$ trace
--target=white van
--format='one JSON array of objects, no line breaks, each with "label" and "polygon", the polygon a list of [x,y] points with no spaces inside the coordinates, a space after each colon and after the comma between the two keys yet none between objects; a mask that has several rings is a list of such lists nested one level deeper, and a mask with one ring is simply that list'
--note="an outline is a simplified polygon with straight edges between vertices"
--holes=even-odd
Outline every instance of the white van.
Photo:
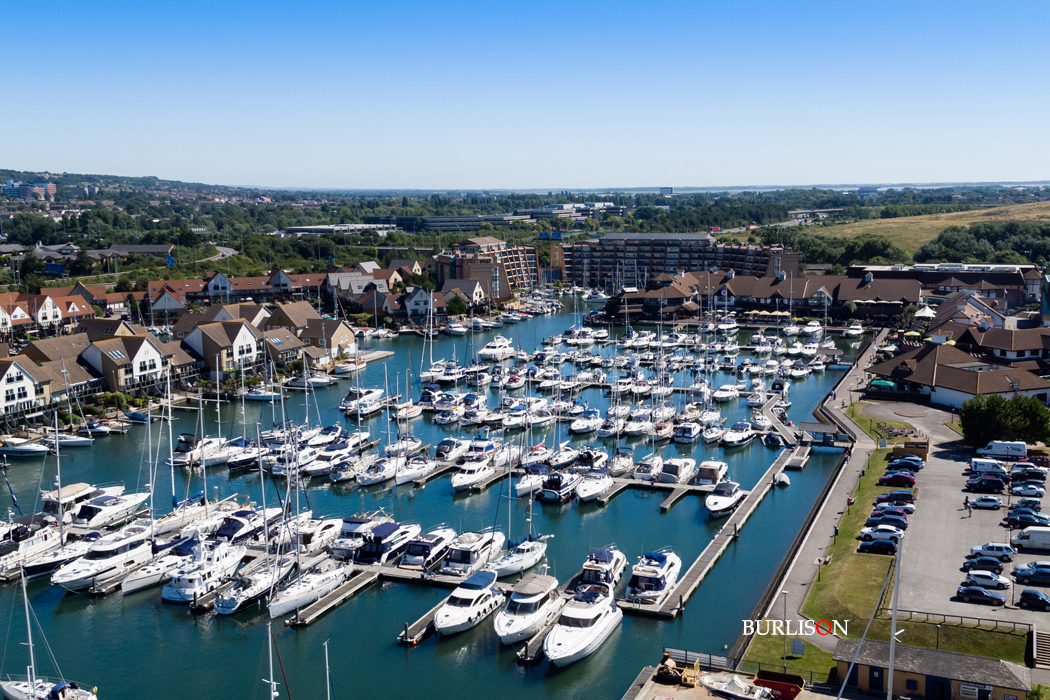
[{"label": "white van", "polygon": [[1014,460],[1022,460],[1027,458],[1027,447],[1026,443],[1019,441],[991,441],[983,448],[976,449],[977,454],[984,457]]},{"label": "white van", "polygon": [[1050,527],[1031,526],[1026,528],[1012,538],[1010,543],[1016,548],[1021,549],[1044,550],[1050,550]]},{"label": "white van", "polygon": [[970,469],[971,473],[976,474],[992,473],[999,474],[1006,474],[1007,470],[1004,464],[994,459],[980,458],[972,458],[970,465]]}]

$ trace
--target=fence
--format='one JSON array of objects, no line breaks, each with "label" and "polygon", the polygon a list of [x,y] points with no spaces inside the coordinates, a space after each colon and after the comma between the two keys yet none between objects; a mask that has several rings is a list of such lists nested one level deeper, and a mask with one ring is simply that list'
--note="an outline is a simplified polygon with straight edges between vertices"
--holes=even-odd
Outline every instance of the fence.
[{"label": "fence", "polygon": [[[754,675],[763,670],[784,673],[784,664],[764,664],[756,662],[748,662],[735,658],[688,651],[664,647],[663,652],[677,663],[692,666],[698,661],[701,667],[714,670],[727,670],[750,675]],[[829,672],[822,673],[804,669],[794,668],[788,665],[786,672],[800,676],[810,685],[821,685],[829,682]]]},{"label": "fence", "polygon": [[[902,610],[898,608],[897,615],[898,621],[905,621],[920,622],[932,624],[946,624],[960,627],[965,626],[977,627],[994,631],[1022,631],[1027,633],[1032,631],[1033,626],[1028,623],[955,615],[949,615],[920,611]],[[891,612],[889,608],[880,608],[879,616],[887,615]]]}]

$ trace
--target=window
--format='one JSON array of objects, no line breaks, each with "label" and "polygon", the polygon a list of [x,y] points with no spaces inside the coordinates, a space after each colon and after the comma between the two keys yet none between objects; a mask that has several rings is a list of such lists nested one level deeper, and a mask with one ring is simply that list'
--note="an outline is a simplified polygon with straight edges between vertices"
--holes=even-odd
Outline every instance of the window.
[{"label": "window", "polygon": [[23,399],[27,398],[28,394],[26,386],[22,386],[18,387],[17,394],[18,399]]},{"label": "window", "polygon": [[122,351],[116,350],[111,350],[106,352],[110,357],[116,360],[124,359],[126,357]]},{"label": "window", "polygon": [[140,361],[139,366],[139,372],[146,372],[147,370],[147,363],[144,361]]},{"label": "window", "polygon": [[15,391],[12,389],[7,389],[5,392],[5,401],[9,403],[15,400]]},{"label": "window", "polygon": [[148,368],[151,370],[155,370],[157,367],[156,359],[150,359],[148,362]]},{"label": "window", "polygon": [[23,379],[23,375],[19,372],[15,371],[16,372],[9,373],[6,379],[6,383],[10,384],[18,382]]}]

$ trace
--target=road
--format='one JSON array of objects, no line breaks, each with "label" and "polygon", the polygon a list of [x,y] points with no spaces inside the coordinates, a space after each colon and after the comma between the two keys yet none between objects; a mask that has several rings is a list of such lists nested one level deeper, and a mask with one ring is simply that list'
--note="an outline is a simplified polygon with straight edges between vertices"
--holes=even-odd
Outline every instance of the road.
[{"label": "road", "polygon": [[231,248],[219,246],[215,246],[218,253],[211,257],[198,261],[199,262],[203,262],[223,259],[237,254],[236,250]]}]

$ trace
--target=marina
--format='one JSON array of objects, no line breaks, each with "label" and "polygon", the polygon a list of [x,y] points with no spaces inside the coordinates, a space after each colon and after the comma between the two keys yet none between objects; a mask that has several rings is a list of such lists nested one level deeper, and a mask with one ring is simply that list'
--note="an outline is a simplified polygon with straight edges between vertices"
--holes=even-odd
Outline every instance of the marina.
[{"label": "marina", "polygon": [[[341,585],[273,626],[292,692],[314,692],[310,674],[317,672],[316,647],[330,637],[333,662],[343,656],[393,674],[409,661],[395,653],[399,642],[415,646],[411,666],[490,685],[512,680],[509,697],[531,697],[538,684],[572,698],[621,693],[637,666],[618,662],[661,644],[684,647],[698,635],[730,643],[777,565],[764,552],[781,540],[789,545],[837,456],[813,453],[806,470],[793,477],[791,488],[769,491],[786,455],[756,442],[743,447],[671,443],[655,447],[643,438],[601,439],[591,435],[568,435],[565,420],[524,435],[512,432],[501,434],[504,440],[602,446],[611,454],[616,444],[632,450],[636,461],[651,452],[662,452],[665,458],[723,459],[746,495],[734,513],[715,519],[704,510],[704,499],[714,487],[615,477],[610,489],[591,502],[535,503],[536,529],[554,535],[544,557],[557,579],[559,571],[577,572],[589,549],[612,542],[633,561],[639,553],[669,546],[681,555],[684,567],[674,589],[658,606],[616,601],[627,616],[598,651],[585,660],[556,670],[542,659],[540,649],[550,624],[526,643],[501,647],[489,621],[432,643],[426,638],[435,613],[462,578],[417,573],[389,565],[357,567]],[[187,618],[188,608],[161,604],[156,590],[94,597],[65,595],[42,578],[29,581],[30,599],[52,644],[69,663],[97,665],[93,678],[107,698],[135,696],[136,670],[104,661],[122,656],[115,645],[131,643],[154,626],[164,634],[161,650],[179,648],[207,656],[233,653],[242,663],[253,664],[264,654],[265,610],[256,606],[228,617],[207,612]],[[518,540],[528,508],[528,498],[506,499],[506,470],[499,468],[466,491],[452,493],[447,477],[459,466],[447,460],[410,484],[362,486],[317,479],[304,483],[301,494],[316,516],[337,517],[383,508],[400,522],[449,523],[459,532],[498,525]],[[100,438],[89,450],[62,450],[63,480],[99,482],[120,477],[130,491],[140,490],[135,474],[145,438],[145,426],[135,426],[125,435]],[[262,504],[262,482],[257,471],[208,467],[206,489],[221,498],[238,493]],[[280,408],[261,403],[246,408],[222,406],[223,435],[250,434],[280,421]],[[805,420],[842,373],[828,371],[791,386],[792,420]],[[358,420],[334,413],[349,383],[309,391],[311,422],[339,422],[354,431]],[[513,329],[515,346],[539,350],[540,340],[573,324],[568,313],[534,319]],[[429,412],[400,426],[432,446],[447,437],[479,435],[477,427],[437,425]],[[22,507],[34,503],[41,463],[24,460],[7,470]],[[408,369],[406,347],[411,347],[417,373],[424,348],[422,337],[367,341],[396,347],[400,364],[388,364],[391,377]],[[201,471],[180,469],[172,486],[163,471],[161,488],[189,495],[204,488]],[[70,635],[87,613],[98,645],[70,659]],[[611,405],[608,382],[580,389],[575,398],[603,412]],[[467,356],[468,337],[436,339],[434,357]],[[347,675],[340,682],[376,697],[398,697],[398,693]],[[371,363],[354,382],[369,387],[383,387],[383,362]],[[284,407],[290,419],[305,422],[304,392],[289,393]],[[742,400],[719,405],[727,423],[746,419],[751,411]],[[360,421],[373,440],[385,444],[386,414]],[[218,680],[198,692],[237,694],[234,678]],[[686,373],[679,370],[674,402],[689,401]],[[215,404],[205,404],[202,415],[209,434],[215,434]],[[665,625],[687,606],[699,606],[705,614],[682,616],[683,624]],[[185,433],[197,415],[188,411],[174,429]],[[276,504],[275,488],[266,480],[267,506]],[[492,405],[502,393],[495,388],[484,391]],[[609,357],[620,350],[610,343],[598,351]],[[729,380],[729,374],[714,373],[712,386]],[[0,588],[0,596],[16,596],[15,586]],[[494,335],[489,332],[475,342],[478,348]],[[277,482],[281,499],[285,499],[285,482]],[[561,596],[568,595],[569,585],[562,578]],[[438,689],[435,697],[451,697],[453,693]],[[514,483],[524,472],[514,469]]]}]

